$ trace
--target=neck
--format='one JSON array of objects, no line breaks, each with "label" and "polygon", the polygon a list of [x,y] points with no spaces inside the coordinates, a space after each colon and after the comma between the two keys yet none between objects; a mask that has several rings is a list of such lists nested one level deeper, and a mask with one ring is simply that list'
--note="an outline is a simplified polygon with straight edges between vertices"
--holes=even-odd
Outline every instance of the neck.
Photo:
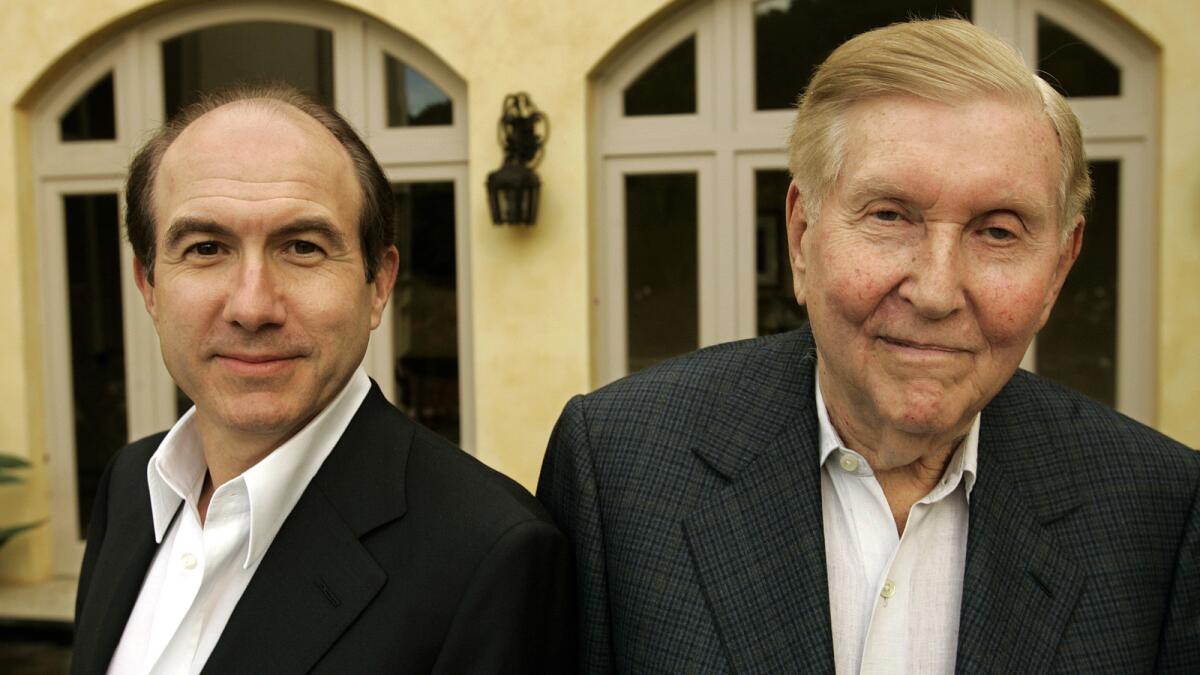
[{"label": "neck", "polygon": [[215,489],[240,475],[264,459],[295,434],[296,430],[278,431],[262,433],[245,432],[221,427],[207,422],[197,409],[196,423],[203,453],[209,474],[211,489]]},{"label": "neck", "polygon": [[902,534],[911,507],[933,490],[941,479],[955,451],[970,428],[970,422],[964,429],[956,429],[949,433],[924,435],[913,434],[882,425],[863,424],[855,417],[846,414],[826,398],[826,408],[832,425],[847,447],[862,455],[869,465],[887,500],[898,530]]}]

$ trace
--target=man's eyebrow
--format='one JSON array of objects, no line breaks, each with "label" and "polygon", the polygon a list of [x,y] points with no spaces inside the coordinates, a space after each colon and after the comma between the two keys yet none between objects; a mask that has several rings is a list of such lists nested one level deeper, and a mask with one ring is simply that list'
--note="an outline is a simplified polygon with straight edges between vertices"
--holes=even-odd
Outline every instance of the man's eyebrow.
[{"label": "man's eyebrow", "polygon": [[187,236],[194,234],[204,234],[222,237],[231,236],[232,232],[228,228],[213,221],[208,220],[184,217],[172,222],[165,235],[165,248],[171,249]]},{"label": "man's eyebrow", "polygon": [[324,219],[301,219],[270,233],[273,239],[283,239],[303,235],[317,235],[325,238],[336,248],[343,249],[347,247],[346,238],[340,230]]},{"label": "man's eyebrow", "polygon": [[[165,247],[170,250],[186,237],[196,234],[210,235],[216,237],[231,237],[235,236],[231,229],[214,221],[202,219],[184,217],[172,222],[165,235]],[[340,230],[324,219],[302,219],[291,223],[271,233],[272,239],[284,239],[302,235],[316,235],[326,238],[335,248],[343,248],[347,246],[346,239]]]}]

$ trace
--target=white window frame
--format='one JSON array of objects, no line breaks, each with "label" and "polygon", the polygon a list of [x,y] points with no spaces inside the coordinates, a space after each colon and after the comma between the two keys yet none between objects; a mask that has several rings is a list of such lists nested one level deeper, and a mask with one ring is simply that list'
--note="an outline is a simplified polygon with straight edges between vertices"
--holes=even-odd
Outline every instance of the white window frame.
[{"label": "white window frame", "polygon": [[[183,33],[226,23],[269,21],[312,26],[333,33],[334,100],[340,113],[359,131],[392,180],[452,180],[455,187],[460,396],[463,447],[470,449],[474,440],[474,395],[470,301],[466,116],[466,84],[434,54],[413,39],[352,10],[303,0],[297,1],[217,2],[185,7],[132,28],[85,57],[47,90],[32,111],[31,133],[40,257],[44,385],[55,574],[74,575],[79,570],[84,538],[78,527],[71,359],[62,196],[83,193],[116,193],[124,210],[123,188],[129,160],[149,132],[163,122],[161,42]],[[129,438],[135,439],[170,427],[176,419],[175,386],[162,363],[156,334],[132,278],[132,252],[123,244],[121,254]],[[454,124],[443,127],[386,128],[383,51],[413,67],[452,98]],[[117,132],[115,141],[60,142],[59,118],[108,71],[113,73]],[[395,389],[390,336],[392,316],[390,307],[370,345],[363,364],[391,399]]]}]

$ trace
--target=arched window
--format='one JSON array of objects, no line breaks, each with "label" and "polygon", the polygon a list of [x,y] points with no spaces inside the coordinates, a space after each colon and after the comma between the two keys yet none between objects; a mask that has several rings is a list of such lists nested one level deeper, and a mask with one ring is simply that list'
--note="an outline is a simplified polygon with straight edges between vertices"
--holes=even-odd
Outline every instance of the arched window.
[{"label": "arched window", "polygon": [[838,44],[859,32],[909,18],[956,14],[979,23],[1014,44],[1066,92],[1082,123],[1098,195],[1089,215],[1083,255],[1069,279],[1053,316],[1022,364],[1106,402],[1139,419],[1152,421],[1154,357],[1154,125],[1157,97],[1155,50],[1146,40],[1102,9],[1080,0],[938,0],[839,2],[835,0],[707,0],[687,5],[608,59],[593,75],[597,196],[597,379],[602,383],[699,346],[795,328],[805,319],[792,294],[783,209],[788,182],[785,147],[794,102],[815,66]]},{"label": "arched window", "polygon": [[34,109],[32,126],[44,320],[45,390],[57,571],[73,574],[78,567],[84,531],[99,475],[111,455],[127,441],[170,427],[189,403],[177,390],[161,363],[156,335],[131,277],[131,254],[121,235],[124,173],[133,153],[153,127],[202,92],[240,80],[285,80],[336,106],[364,137],[391,180],[399,205],[397,242],[403,262],[391,308],[373,336],[364,365],[387,395],[416,419],[470,448],[472,437],[472,384],[469,329],[459,318],[470,317],[466,225],[466,86],[441,60],[409,37],[360,15],[330,6],[247,3],[199,6],[160,17],[127,32],[92,53],[48,89]]}]

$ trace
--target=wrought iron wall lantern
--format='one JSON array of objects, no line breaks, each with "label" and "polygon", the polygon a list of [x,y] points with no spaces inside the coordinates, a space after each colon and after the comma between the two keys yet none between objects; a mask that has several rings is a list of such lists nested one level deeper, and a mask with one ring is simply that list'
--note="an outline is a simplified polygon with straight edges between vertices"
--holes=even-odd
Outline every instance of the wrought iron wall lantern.
[{"label": "wrought iron wall lantern", "polygon": [[533,169],[541,159],[544,145],[549,135],[549,119],[533,105],[527,93],[522,92],[506,96],[498,129],[499,142],[504,149],[504,162],[499,169],[490,173],[487,180],[488,202],[494,225],[511,224],[533,225],[536,221],[541,181]]}]

